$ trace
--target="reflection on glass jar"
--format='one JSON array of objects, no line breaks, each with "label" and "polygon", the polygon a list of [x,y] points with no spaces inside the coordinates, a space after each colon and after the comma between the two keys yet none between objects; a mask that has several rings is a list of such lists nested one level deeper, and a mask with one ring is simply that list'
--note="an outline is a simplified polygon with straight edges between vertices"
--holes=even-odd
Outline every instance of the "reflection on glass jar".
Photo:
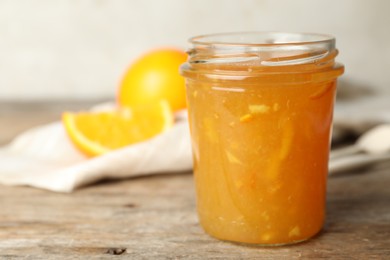
[{"label": "reflection on glass jar", "polygon": [[219,239],[251,244],[270,245],[294,243],[308,239],[320,231],[324,223],[327,170],[331,127],[337,77],[343,73],[343,66],[334,62],[337,52],[334,38],[326,35],[283,33],[259,33],[255,32],[210,35],[191,38],[190,60],[181,67],[181,73],[186,79],[188,107],[194,158],[194,171],[199,219],[206,232]]}]

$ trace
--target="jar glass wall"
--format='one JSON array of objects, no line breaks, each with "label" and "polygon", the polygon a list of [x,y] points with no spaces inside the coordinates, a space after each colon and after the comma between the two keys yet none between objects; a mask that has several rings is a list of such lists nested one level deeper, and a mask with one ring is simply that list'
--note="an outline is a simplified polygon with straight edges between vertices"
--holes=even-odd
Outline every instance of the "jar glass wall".
[{"label": "jar glass wall", "polygon": [[343,66],[334,62],[337,52],[334,38],[326,35],[310,34],[251,32],[200,36],[192,38],[189,61],[181,67],[181,74],[186,78],[188,109],[194,160],[194,175],[196,187],[198,215],[202,226],[210,235],[223,240],[262,245],[275,245],[293,243],[308,239],[320,231],[324,224],[327,170],[332,119],[337,77],[343,73]]}]

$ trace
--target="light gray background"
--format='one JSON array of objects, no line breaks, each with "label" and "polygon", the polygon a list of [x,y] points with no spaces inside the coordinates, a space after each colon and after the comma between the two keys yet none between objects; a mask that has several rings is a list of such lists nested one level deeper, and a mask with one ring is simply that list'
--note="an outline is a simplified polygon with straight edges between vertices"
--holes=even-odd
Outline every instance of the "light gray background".
[{"label": "light gray background", "polygon": [[208,33],[251,30],[313,32],[326,33],[335,35],[340,53],[338,60],[346,65],[346,73],[343,78],[343,83],[353,88],[368,88],[375,92],[390,94],[390,8],[390,1],[384,0],[243,0],[236,1],[222,0],[198,0],[194,1],[176,0],[145,0],[141,1],[119,0],[0,0],[0,100],[63,99],[86,99],[113,98],[122,75],[127,66],[141,53],[151,48],[170,45],[187,48],[186,40],[191,36]]}]

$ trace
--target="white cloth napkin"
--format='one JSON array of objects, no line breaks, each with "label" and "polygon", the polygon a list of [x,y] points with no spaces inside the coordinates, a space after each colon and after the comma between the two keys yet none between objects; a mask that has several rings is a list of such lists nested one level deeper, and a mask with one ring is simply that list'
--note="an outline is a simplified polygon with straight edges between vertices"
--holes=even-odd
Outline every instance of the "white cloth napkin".
[{"label": "white cloth napkin", "polygon": [[190,138],[187,120],[184,111],[178,113],[173,128],[147,141],[116,150],[95,158],[88,159],[75,149],[68,138],[61,122],[57,122],[35,128],[27,131],[16,138],[8,145],[0,149],[0,183],[8,185],[27,185],[58,192],[71,192],[79,187],[105,179],[118,179],[150,174],[185,171],[192,169],[192,160]]},{"label": "white cloth napkin", "polygon": [[[93,183],[103,179],[116,179],[160,173],[187,171],[192,169],[192,160],[190,138],[186,113],[182,111],[176,115],[176,123],[172,129],[150,140],[120,149],[99,157],[88,159],[81,154],[73,146],[67,136],[61,122],[57,122],[29,130],[17,137],[7,146],[0,149],[0,183],[10,185],[27,185],[58,192],[71,192],[79,187]],[[390,122],[390,96],[385,96],[345,103],[340,102],[336,105],[333,140],[342,139],[344,134],[352,131],[358,134],[379,123]],[[112,104],[100,106],[93,110],[101,110],[112,109]]]}]

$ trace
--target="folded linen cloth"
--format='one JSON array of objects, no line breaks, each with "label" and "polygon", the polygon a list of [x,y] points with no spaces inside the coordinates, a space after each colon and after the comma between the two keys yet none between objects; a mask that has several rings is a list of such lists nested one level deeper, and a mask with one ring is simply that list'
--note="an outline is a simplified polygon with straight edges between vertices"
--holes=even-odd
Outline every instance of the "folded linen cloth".
[{"label": "folded linen cloth", "polygon": [[35,128],[27,131],[16,138],[8,145],[0,149],[0,183],[8,185],[27,185],[58,192],[70,192],[82,186],[104,179],[116,179],[160,173],[187,171],[192,168],[191,146],[188,125],[184,111],[177,113],[175,125],[169,130],[147,141],[128,146],[97,157],[88,159],[73,147],[60,121]]},{"label": "folded linen cloth", "polygon": [[[186,111],[180,111],[176,116],[176,122],[172,129],[150,140],[119,149],[98,157],[88,159],[74,148],[67,136],[61,122],[57,122],[35,128],[27,131],[16,138],[7,146],[0,149],[0,183],[8,185],[27,185],[58,192],[70,192],[82,186],[90,184],[103,179],[116,179],[160,173],[186,171],[192,169],[192,160],[190,139]],[[390,96],[383,96],[349,102],[339,102],[336,106],[334,122],[334,132],[333,141],[342,139],[345,132],[352,132],[360,134],[374,125],[390,121]],[[112,104],[97,107],[92,110],[101,110],[112,109]]]}]

